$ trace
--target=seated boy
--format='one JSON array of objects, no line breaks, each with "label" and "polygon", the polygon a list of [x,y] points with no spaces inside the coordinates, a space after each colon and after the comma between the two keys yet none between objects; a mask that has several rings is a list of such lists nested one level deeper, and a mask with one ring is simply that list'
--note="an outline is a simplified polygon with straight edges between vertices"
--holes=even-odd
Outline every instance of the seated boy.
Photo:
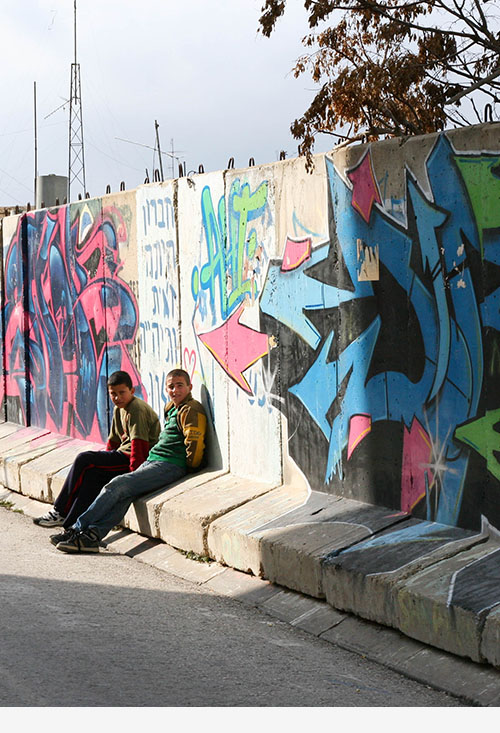
[{"label": "seated boy", "polygon": [[46,527],[63,526],[69,528],[94,500],[102,488],[112,477],[133,471],[145,461],[151,448],[156,444],[161,428],[157,414],[147,403],[134,395],[134,389],[130,375],[124,371],[116,371],[107,379],[108,392],[114,406],[112,423],[105,451],[84,451],[77,456],[52,509],[44,515],[33,520],[35,524]]},{"label": "seated boy", "polygon": [[189,373],[181,369],[175,369],[166,376],[166,388],[170,400],[165,408],[165,423],[157,444],[150,452],[146,461],[136,471],[114,478],[105,485],[99,495],[91,505],[66,532],[54,535],[50,539],[57,549],[68,553],[83,552],[98,552],[100,542],[111,529],[121,521],[133,501],[139,497],[169,485],[183,477],[189,471],[199,468],[203,457],[206,426],[206,416],[202,405],[192,398]]}]

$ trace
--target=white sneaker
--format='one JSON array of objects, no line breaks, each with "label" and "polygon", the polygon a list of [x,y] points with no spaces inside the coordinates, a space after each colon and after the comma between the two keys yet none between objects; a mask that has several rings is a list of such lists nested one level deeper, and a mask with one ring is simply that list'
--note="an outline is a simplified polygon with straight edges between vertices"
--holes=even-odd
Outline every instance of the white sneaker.
[{"label": "white sneaker", "polygon": [[66,517],[61,516],[55,509],[51,509],[44,515],[40,517],[33,519],[33,522],[38,525],[46,527],[55,527],[62,526]]}]

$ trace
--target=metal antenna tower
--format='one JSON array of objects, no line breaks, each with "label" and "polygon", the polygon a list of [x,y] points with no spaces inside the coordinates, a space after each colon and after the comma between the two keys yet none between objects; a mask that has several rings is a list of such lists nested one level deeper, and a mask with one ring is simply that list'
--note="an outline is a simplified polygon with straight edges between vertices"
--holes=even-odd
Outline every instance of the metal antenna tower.
[{"label": "metal antenna tower", "polygon": [[80,65],[77,61],[76,0],[74,0],[74,61],[71,66],[70,105],[69,128],[69,155],[68,178],[68,203],[71,201],[72,187],[75,194],[75,188],[80,189],[84,198],[86,193],[84,151],[83,125],[81,92],[80,73]]}]

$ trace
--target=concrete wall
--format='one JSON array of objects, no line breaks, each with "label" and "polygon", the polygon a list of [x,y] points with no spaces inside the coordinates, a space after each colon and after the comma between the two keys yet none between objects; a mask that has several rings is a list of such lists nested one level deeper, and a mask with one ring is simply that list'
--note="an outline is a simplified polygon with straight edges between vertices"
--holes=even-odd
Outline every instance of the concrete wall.
[{"label": "concrete wall", "polygon": [[485,125],[452,133],[354,146],[316,157],[314,174],[308,174],[301,159],[266,166],[198,175],[53,209],[28,213],[3,220],[4,289],[2,294],[4,377],[2,392],[5,419],[90,440],[105,440],[109,418],[105,383],[108,372],[121,368],[131,371],[140,393],[160,412],[165,401],[164,378],[169,369],[181,364],[193,377],[196,392],[211,416],[210,454],[212,465],[246,477],[345,496],[451,525],[480,529],[482,515],[500,528],[500,388],[500,125]]}]

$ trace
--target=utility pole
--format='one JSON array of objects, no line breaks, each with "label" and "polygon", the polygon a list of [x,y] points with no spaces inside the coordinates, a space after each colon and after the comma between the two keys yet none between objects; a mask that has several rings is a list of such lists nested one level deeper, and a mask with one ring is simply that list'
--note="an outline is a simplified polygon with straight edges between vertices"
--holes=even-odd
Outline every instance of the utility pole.
[{"label": "utility pole", "polygon": [[80,66],[77,60],[76,0],[74,0],[74,61],[71,65],[70,106],[69,129],[69,153],[68,176],[68,203],[71,202],[71,195],[76,193],[75,189],[79,189],[84,197],[86,192],[85,173],[83,125],[81,91],[80,72]]},{"label": "utility pole", "polygon": [[37,193],[38,164],[37,137],[37,102],[36,85],[36,81],[34,81],[34,204],[36,209]]},{"label": "utility pole", "polygon": [[160,149],[159,130],[159,125],[157,121],[158,120],[155,120],[155,124],[156,142],[158,154],[160,170],[161,180],[163,183],[164,179],[163,168],[161,148]]}]

